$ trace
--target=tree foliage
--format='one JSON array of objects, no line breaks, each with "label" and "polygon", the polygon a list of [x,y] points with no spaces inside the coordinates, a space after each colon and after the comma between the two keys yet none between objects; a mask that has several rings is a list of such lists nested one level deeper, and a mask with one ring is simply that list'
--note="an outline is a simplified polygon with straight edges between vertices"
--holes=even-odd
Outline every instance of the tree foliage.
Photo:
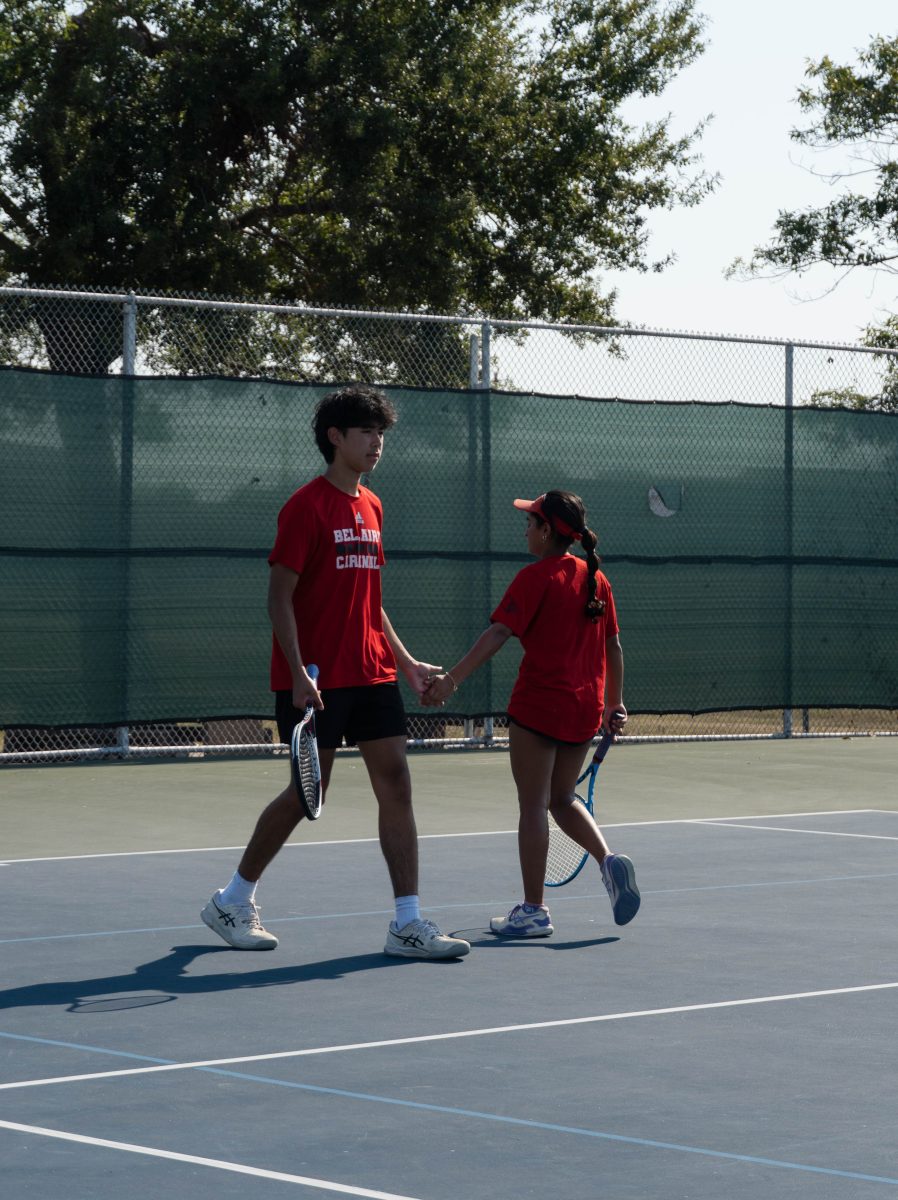
[{"label": "tree foliage", "polygon": [[[698,202],[711,185],[697,165],[694,149],[701,128],[673,137],[667,117],[636,129],[621,114],[629,96],[660,93],[674,74],[701,54],[701,23],[690,0],[550,0],[311,0],[90,0],[74,10],[66,0],[0,0],[0,279],[31,284],[124,287],[294,299],[322,305],[487,312],[494,316],[608,321],[614,295],[602,295],[595,278],[602,268],[662,268],[647,257],[647,217],[653,208]],[[97,337],[97,362],[112,350]]]},{"label": "tree foliage", "polygon": [[[824,206],[796,212],[781,211],[775,223],[775,238],[768,245],[756,248],[748,264],[738,260],[731,271],[750,275],[800,273],[822,263],[846,272],[860,267],[898,273],[898,37],[877,37],[859,54],[857,66],[835,64],[828,56],[807,67],[808,85],[798,91],[798,105],[811,118],[810,125],[792,131],[792,139],[803,146],[826,151],[838,148],[848,152],[857,166],[849,172],[827,176],[832,185],[856,178],[860,186],[854,191],[849,186]],[[891,354],[882,354],[883,380],[881,391],[871,395],[849,388],[817,392],[811,399],[812,405],[898,412],[898,358]],[[869,347],[889,351],[898,350],[898,317],[892,316],[865,331],[864,341]]]},{"label": "tree foliage", "polygon": [[898,413],[898,339],[898,317],[892,315],[879,326],[871,326],[865,332],[863,340],[865,346],[887,352],[874,355],[882,367],[882,378],[879,390],[871,394],[849,387],[818,391],[812,394],[809,406],[824,408],[846,408],[858,410]]},{"label": "tree foliage", "polygon": [[[780,213],[775,223],[775,237],[768,245],[756,248],[747,264],[739,260],[733,269],[749,274],[802,272],[819,263],[846,270],[863,266],[898,271],[898,38],[877,37],[859,55],[858,66],[837,65],[827,56],[806,68],[810,84],[798,90],[798,107],[811,118],[809,125],[791,131],[793,141],[816,150],[846,149],[857,167],[827,177],[832,184],[843,183],[843,191],[821,207]],[[851,180],[860,185],[852,191]]]}]

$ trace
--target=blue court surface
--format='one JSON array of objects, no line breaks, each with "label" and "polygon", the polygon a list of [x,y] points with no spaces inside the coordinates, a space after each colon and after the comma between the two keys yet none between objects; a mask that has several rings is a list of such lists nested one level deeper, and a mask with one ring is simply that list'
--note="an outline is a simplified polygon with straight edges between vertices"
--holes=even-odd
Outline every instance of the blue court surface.
[{"label": "blue court surface", "polygon": [[[353,836],[348,818],[325,813],[311,839],[286,846],[258,890],[265,923],[282,941],[273,953],[232,951],[198,920],[201,906],[231,876],[243,840],[202,842],[168,818],[172,782],[190,791],[192,764],[165,767],[165,787],[150,767],[16,771],[0,777],[4,818],[0,998],[0,1149],[4,1196],[65,1200],[343,1196],[459,1200],[565,1197],[575,1200],[751,1200],[761,1197],[853,1200],[898,1194],[898,1038],[898,815],[895,790],[898,738],[840,748],[726,747],[632,747],[619,752],[619,778],[633,791],[679,764],[677,789],[647,815],[634,800],[627,820],[612,782],[614,821],[604,826],[610,843],[635,862],[644,906],[632,925],[616,928],[596,865],[547,896],[557,933],[549,940],[509,944],[488,934],[488,920],[520,899],[511,785],[478,820],[442,829],[420,786],[422,899],[427,916],[473,942],[467,959],[441,963],[396,960],[381,953],[391,909],[385,870],[368,812]],[[60,826],[99,801],[97,779],[143,790],[140,822],[62,854],[49,813],[57,806]],[[415,769],[471,796],[482,771],[491,795],[508,761],[499,755],[441,757]],[[40,830],[21,831],[22,799],[38,795],[48,854],[31,853]],[[803,771],[812,758],[831,790],[806,788]],[[266,796],[261,792],[240,808],[247,831]],[[748,754],[757,768],[740,783],[733,768]]]}]

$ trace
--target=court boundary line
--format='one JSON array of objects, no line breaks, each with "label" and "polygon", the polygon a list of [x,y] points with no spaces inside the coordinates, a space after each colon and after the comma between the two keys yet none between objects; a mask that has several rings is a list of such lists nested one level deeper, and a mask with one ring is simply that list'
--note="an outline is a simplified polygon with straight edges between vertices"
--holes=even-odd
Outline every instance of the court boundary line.
[{"label": "court boundary line", "polygon": [[[411,1106],[421,1110],[553,1132],[565,1133],[628,1145],[691,1154],[753,1165],[897,1186],[898,1179],[819,1166],[657,1140],[506,1116],[486,1112],[419,1103]],[[348,1185],[220,1160],[80,1134],[0,1120],[0,1128],[108,1149],[117,1150],[285,1182],[295,1183],[327,1191],[379,1200],[417,1200],[411,1197]],[[405,1105],[405,1101],[338,1090],[298,1085],[303,1089],[381,1103]],[[257,1077],[228,1073],[252,1083]],[[269,1083],[292,1084],[263,1078],[261,1082]]]},{"label": "court boundary line", "polygon": [[869,840],[891,840],[898,841],[898,835],[879,835],[852,833],[843,831],[832,831],[813,829],[803,829],[778,826],[753,825],[736,823],[739,819],[735,818],[733,822],[725,820],[704,820],[694,823],[716,827],[768,831],[803,834],[817,836],[828,836]]},{"label": "court boundary line", "polygon": [[[817,885],[847,882],[858,882],[896,878],[898,871],[859,874],[764,880],[745,880],[738,883],[725,883],[682,887],[642,889],[642,895],[646,896],[686,894],[700,892]],[[74,940],[103,937],[185,932],[207,928],[201,923],[192,922],[188,924],[156,927],[141,927],[113,930],[96,930],[0,939],[0,946],[66,940]],[[270,925],[304,922],[390,916],[394,909],[380,909],[268,917]],[[507,897],[497,900],[470,901],[458,903],[427,905],[427,911],[444,913],[462,910],[507,905],[513,901]],[[554,897],[553,903],[564,903],[605,900],[606,893],[571,893]]]},{"label": "court boundary line", "polygon": [[200,1070],[246,1063],[321,1056],[329,1054],[456,1040],[484,1036],[577,1026],[648,1017],[655,1017],[748,1007],[764,1004],[884,991],[898,989],[898,981],[719,1001],[516,1024],[327,1046],[206,1060],[168,1063],[160,1065],[0,1083],[0,1092],[51,1085],[188,1070]]},{"label": "court boundary line", "polygon": [[194,1165],[204,1166],[230,1172],[296,1184],[341,1194],[366,1198],[370,1200],[419,1200],[417,1198],[349,1185],[342,1185],[330,1181],[250,1166],[228,1161],[209,1158],[130,1143],[117,1141],[13,1122],[0,1119],[0,1129],[4,1129],[102,1148],[122,1151]]},{"label": "court boundary line", "polygon": [[[602,823],[602,829],[633,828],[662,825],[697,824],[746,820],[781,819],[789,817],[840,815],[855,815],[894,812],[888,809],[860,808],[856,809],[743,815],[728,817],[697,817],[609,823]],[[19,858],[0,858],[0,867],[28,864],[98,859],[140,857],[170,854],[200,854],[244,850],[244,845],[176,848]],[[282,849],[309,848],[325,846],[367,844],[379,842],[378,837],[368,837],[294,842],[287,842]],[[517,829],[473,831],[418,835],[418,841],[477,837],[487,837],[516,835]]]}]

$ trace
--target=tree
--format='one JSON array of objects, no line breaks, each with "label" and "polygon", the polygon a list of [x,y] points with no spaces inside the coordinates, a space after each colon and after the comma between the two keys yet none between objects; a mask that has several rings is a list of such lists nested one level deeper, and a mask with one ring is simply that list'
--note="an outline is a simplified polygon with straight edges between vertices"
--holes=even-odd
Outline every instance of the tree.
[{"label": "tree", "polygon": [[[654,207],[697,203],[713,184],[698,169],[694,146],[702,127],[674,138],[666,117],[637,130],[623,119],[621,106],[633,94],[659,94],[674,74],[701,54],[701,23],[690,0],[552,0],[548,5],[530,0],[330,0],[299,4],[294,0],[88,0],[76,12],[67,0],[0,0],[0,279],[46,285],[127,287],[294,299],[313,304],[604,322],[612,319],[614,294],[602,295],[594,276],[603,268],[661,269],[668,260],[648,261],[647,216]],[[87,333],[42,324],[51,364],[73,367],[72,340]],[[119,351],[98,310],[89,365],[104,371]]]},{"label": "tree", "polygon": [[803,272],[820,263],[847,271],[860,267],[871,267],[891,272],[898,271],[898,159],[895,152],[898,141],[898,38],[874,38],[868,48],[860,53],[858,67],[836,65],[827,57],[807,67],[807,77],[816,84],[798,90],[798,104],[802,111],[812,117],[811,125],[791,132],[792,141],[817,150],[849,149],[857,170],[824,175],[832,185],[853,177],[872,184],[863,190],[845,191],[822,207],[795,212],[780,212],[775,223],[776,236],[768,246],[756,248],[748,263],[736,262],[733,269],[752,274],[772,269],[777,273]]},{"label": "tree", "polygon": [[[808,66],[806,75],[814,84],[798,90],[798,105],[812,120],[807,127],[793,130],[790,137],[799,144],[819,151],[848,150],[857,168],[823,176],[833,185],[853,178],[867,185],[863,190],[844,191],[822,207],[778,214],[775,224],[776,236],[770,244],[757,248],[747,263],[737,259],[730,273],[745,275],[802,273],[823,263],[847,273],[858,268],[870,268],[898,274],[898,38],[877,37],[859,55],[858,67],[836,65],[828,56]],[[898,358],[884,353],[884,376],[881,390],[872,396],[849,388],[817,392],[810,398],[813,406],[898,411]],[[898,318],[891,316],[882,325],[868,327],[863,340],[866,345],[888,351],[898,349]]]},{"label": "tree", "polygon": [[892,352],[898,351],[898,317],[890,316],[882,325],[868,327],[862,340],[866,346],[887,352],[873,355],[874,360],[879,360],[883,370],[879,390],[871,394],[849,387],[816,391],[812,393],[808,402],[809,406],[820,408],[845,408],[857,410],[898,413],[898,355]]}]

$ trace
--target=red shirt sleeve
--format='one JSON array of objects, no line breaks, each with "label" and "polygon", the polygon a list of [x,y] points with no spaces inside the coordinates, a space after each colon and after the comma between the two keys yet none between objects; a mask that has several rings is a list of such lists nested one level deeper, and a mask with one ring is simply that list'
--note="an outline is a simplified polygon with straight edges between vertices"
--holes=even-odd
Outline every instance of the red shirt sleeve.
[{"label": "red shirt sleeve", "polygon": [[605,600],[606,604],[604,616],[604,628],[606,641],[619,633],[619,629],[613,595],[611,587],[605,576],[599,572],[597,595]]},{"label": "red shirt sleeve", "polygon": [[499,604],[491,615],[491,621],[502,623],[509,628],[516,637],[521,638],[526,631],[538,609],[546,584],[545,579],[538,573],[533,571],[530,564],[519,572],[511,582]]},{"label": "red shirt sleeve", "polygon": [[319,523],[311,506],[303,503],[301,499],[295,495],[283,507],[278,516],[277,532],[274,546],[268,558],[269,566],[277,563],[285,566],[298,574],[302,573],[310,557],[319,544]]}]

